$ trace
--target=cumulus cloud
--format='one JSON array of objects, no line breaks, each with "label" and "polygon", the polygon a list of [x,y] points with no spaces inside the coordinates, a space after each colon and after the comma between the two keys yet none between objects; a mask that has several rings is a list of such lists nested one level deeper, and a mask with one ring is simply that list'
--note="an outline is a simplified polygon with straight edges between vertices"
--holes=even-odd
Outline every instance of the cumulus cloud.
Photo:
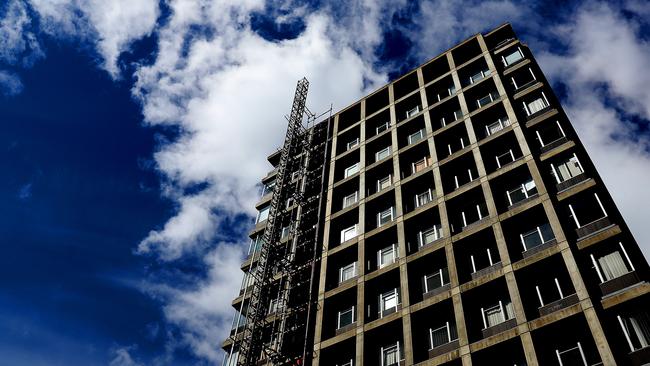
[{"label": "cumulus cloud", "polygon": [[640,133],[638,124],[631,122],[633,117],[647,124],[650,117],[650,92],[647,87],[650,80],[647,68],[650,63],[650,44],[638,35],[639,24],[630,19],[626,19],[620,12],[605,4],[585,5],[577,11],[573,22],[559,26],[553,30],[558,39],[566,40],[567,52],[560,54],[550,51],[540,54],[539,60],[544,70],[551,79],[566,86],[568,93],[564,105],[569,116],[614,198],[646,255],[650,256],[650,233],[647,229],[645,219],[649,213],[646,203],[650,201],[650,194],[645,185],[650,179],[650,143],[646,135]]},{"label": "cumulus cloud", "polygon": [[86,1],[78,0],[30,0],[32,5],[41,18],[43,29],[58,36],[93,39],[102,58],[102,67],[114,77],[118,77],[120,72],[118,62],[119,55],[128,49],[129,45],[135,40],[139,39],[151,33],[156,25],[156,21],[159,15],[158,0],[140,0],[136,1],[124,0],[115,0],[111,1],[97,0]]},{"label": "cumulus cloud", "polygon": [[31,66],[33,62],[44,55],[34,33],[31,30],[32,21],[28,14],[28,10],[26,4],[21,0],[12,0],[5,3],[4,8],[0,8],[1,15],[0,22],[0,62],[12,65]]}]

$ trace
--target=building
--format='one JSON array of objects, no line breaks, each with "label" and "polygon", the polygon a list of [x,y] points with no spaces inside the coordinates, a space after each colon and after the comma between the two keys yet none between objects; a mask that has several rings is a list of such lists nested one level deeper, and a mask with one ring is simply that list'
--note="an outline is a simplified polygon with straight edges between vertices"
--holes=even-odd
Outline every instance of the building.
[{"label": "building", "polygon": [[[268,157],[274,168],[263,180],[264,187],[256,226],[251,233],[250,255],[242,267],[246,274],[240,295],[232,302],[236,312],[231,336],[223,345],[226,352],[225,366],[277,364],[334,366],[443,365],[638,365],[650,363],[650,292],[648,264],[528,47],[517,39],[509,23],[490,32],[470,38],[368,96],[308,129],[290,126],[284,148]],[[301,116],[307,87],[299,85],[291,120]]]}]

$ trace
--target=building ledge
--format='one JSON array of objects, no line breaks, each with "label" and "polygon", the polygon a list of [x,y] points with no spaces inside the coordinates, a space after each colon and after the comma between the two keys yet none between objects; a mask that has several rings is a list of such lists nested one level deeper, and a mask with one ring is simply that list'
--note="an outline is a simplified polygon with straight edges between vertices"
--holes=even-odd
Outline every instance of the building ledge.
[{"label": "building ledge", "polygon": [[536,116],[525,123],[526,127],[529,128],[541,122],[558,114],[558,110],[556,109],[551,109],[541,114]]},{"label": "building ledge", "polygon": [[459,340],[457,339],[452,341],[445,344],[440,345],[429,350],[428,352],[429,358],[433,358],[450,352],[459,348]]},{"label": "building ledge", "polygon": [[595,180],[591,178],[587,178],[569,187],[562,190],[557,193],[557,198],[559,202],[574,195],[596,185]]},{"label": "building ledge", "polygon": [[569,140],[565,137],[557,140],[546,145],[540,149],[540,161],[544,161],[554,156],[575,146],[575,141]]},{"label": "building ledge", "polygon": [[567,307],[577,304],[579,301],[577,294],[573,293],[575,294],[570,295],[547,304],[543,306],[538,309],[541,316],[545,316]]},{"label": "building ledge", "polygon": [[580,250],[590,246],[614,236],[622,232],[620,226],[613,224],[597,231],[587,236],[578,239],[577,246]]},{"label": "building ledge", "polygon": [[600,301],[604,309],[610,308],[614,306],[618,305],[622,303],[650,293],[650,285],[646,282],[640,282],[632,286],[621,290],[615,293],[609,295],[605,297]]},{"label": "building ledge", "polygon": [[512,318],[498,324],[489,327],[482,330],[482,334],[484,338],[487,338],[506,331],[516,326],[517,322],[516,318]]}]

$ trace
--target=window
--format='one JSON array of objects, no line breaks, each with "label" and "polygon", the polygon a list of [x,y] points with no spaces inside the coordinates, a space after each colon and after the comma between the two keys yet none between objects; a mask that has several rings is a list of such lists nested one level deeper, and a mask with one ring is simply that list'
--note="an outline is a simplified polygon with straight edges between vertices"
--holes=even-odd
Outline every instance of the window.
[{"label": "window", "polygon": [[505,153],[495,156],[498,167],[499,169],[503,166],[516,160],[513,152],[511,148],[510,150],[509,150]]},{"label": "window", "polygon": [[437,225],[425,231],[423,231],[419,232],[418,238],[419,246],[421,247],[425,245],[429,244],[442,237],[441,225]]},{"label": "window", "polygon": [[436,329],[429,329],[430,341],[430,349],[449,343],[457,339],[457,333],[454,325],[446,321],[445,325]]},{"label": "window", "polygon": [[358,201],[358,191],[355,191],[355,192],[351,194],[344,197],[343,202],[343,208],[346,208],[351,206],[354,204]]},{"label": "window", "polygon": [[537,190],[536,186],[532,178],[526,182],[514,189],[509,191],[506,191],[506,195],[510,206],[522,201],[536,194]]},{"label": "window", "polygon": [[585,173],[576,155],[574,153],[571,158],[564,162],[560,164],[556,167],[551,164],[552,173],[554,177],[555,176],[557,183],[560,183],[576,176],[580,174]]},{"label": "window", "polygon": [[408,136],[408,142],[409,144],[413,144],[423,139],[424,135],[424,129],[422,129]]},{"label": "window", "polygon": [[[486,249],[488,260],[489,266],[487,267],[493,266],[495,263],[493,260],[491,253],[491,249],[489,248]],[[470,257],[472,268],[472,273],[476,273],[477,271],[476,265],[475,262],[474,255],[470,255]],[[495,262],[497,263],[499,263],[499,262]]]},{"label": "window", "polygon": [[395,208],[391,207],[382,211],[377,214],[377,227],[379,227],[383,225],[392,221],[393,221],[394,217],[394,209]]},{"label": "window", "polygon": [[388,176],[378,180],[377,185],[377,192],[381,191],[390,187],[392,183],[392,177],[393,176],[389,175]]},{"label": "window", "polygon": [[415,206],[418,207],[422,206],[432,201],[432,193],[431,189],[428,189],[428,190],[415,196]]},{"label": "window", "polygon": [[257,218],[256,223],[259,223],[268,219],[269,212],[270,206],[266,206],[259,210]]},{"label": "window", "polygon": [[406,117],[407,119],[412,117],[419,113],[420,109],[419,105],[416,106],[406,112]]},{"label": "window", "polygon": [[381,366],[389,366],[398,365],[400,360],[400,346],[398,341],[396,344],[388,347],[381,347]]},{"label": "window", "polygon": [[269,309],[268,314],[272,314],[278,312],[279,308],[279,299],[275,298],[277,299],[272,299],[269,305]]},{"label": "window", "polygon": [[359,145],[359,139],[358,137],[353,140],[347,143],[346,146],[346,150],[349,150]]},{"label": "window", "polygon": [[225,366],[237,366],[238,362],[238,357],[239,353],[238,350],[234,350],[236,351],[231,352],[225,364]]},{"label": "window", "polygon": [[288,225],[283,227],[282,226],[281,233],[281,239],[284,239],[288,237],[289,235],[290,230],[290,226]]},{"label": "window", "polygon": [[624,317],[618,316],[617,317],[631,351],[632,352],[642,348],[648,347],[650,344],[650,316],[646,313],[638,313],[633,315]]},{"label": "window", "polygon": [[346,310],[338,312],[337,323],[337,329],[339,329],[354,323],[355,321],[354,312],[355,314],[355,308],[353,305],[352,307]]},{"label": "window", "polygon": [[586,366],[588,365],[583,351],[580,342],[577,342],[577,346],[572,348],[560,351],[561,350],[556,349],[556,355],[560,366],[575,366],[582,365]]},{"label": "window", "polygon": [[425,157],[413,163],[412,164],[412,173],[414,174],[425,169],[428,165],[427,162],[427,158]]},{"label": "window", "polygon": [[391,152],[390,150],[390,146],[387,147],[379,151],[375,154],[375,161],[378,161],[388,157],[388,155],[389,157]]},{"label": "window", "polygon": [[520,48],[518,46],[517,49],[505,56],[502,56],[502,61],[505,67],[509,66],[519,61],[524,58],[523,54]]},{"label": "window", "polygon": [[488,69],[484,70],[482,70],[469,77],[469,83],[472,84],[484,78],[485,77],[490,75],[490,70]]},{"label": "window", "polygon": [[248,255],[250,255],[260,250],[263,242],[263,235],[260,234],[251,239],[249,245]]},{"label": "window", "polygon": [[399,303],[398,294],[397,289],[394,289],[379,295],[381,296],[379,300],[380,304],[380,317],[383,312],[387,310],[396,309]]},{"label": "window", "polygon": [[520,234],[520,239],[525,252],[530,249],[543,244],[549,241],[555,239],[554,234],[549,224],[546,223],[532,230],[522,234]]},{"label": "window", "polygon": [[448,273],[447,268],[442,268],[437,271],[429,275],[425,275],[423,279],[424,285],[424,292],[427,293],[433,290],[441,287],[449,283]]},{"label": "window", "polygon": [[341,283],[350,279],[354,278],[356,275],[356,262],[353,262],[339,269],[339,283]]},{"label": "window", "polygon": [[524,102],[524,108],[528,116],[529,116],[538,112],[548,107],[549,105],[548,101],[545,95],[542,91],[542,96],[528,103]]},{"label": "window", "polygon": [[391,264],[395,262],[397,258],[397,248],[396,244],[392,244],[392,245],[382,249],[378,251],[377,258],[378,268],[382,268]]},{"label": "window", "polygon": [[635,270],[635,269],[626,251],[621,242],[619,242],[620,249],[599,257],[598,257],[597,261],[593,254],[590,255],[593,264],[602,283],[617,278]]},{"label": "window", "polygon": [[262,195],[263,196],[264,196],[273,192],[276,182],[275,180],[272,181],[267,183],[263,186]]},{"label": "window", "polygon": [[499,97],[494,93],[490,93],[485,96],[481,98],[477,99],[477,107],[480,108],[492,102]]},{"label": "window", "polygon": [[499,324],[513,318],[513,311],[512,304],[513,303],[509,302],[504,305],[502,301],[499,301],[496,305],[486,309],[481,308],[483,318],[484,328],[488,328],[495,325]]},{"label": "window", "polygon": [[358,162],[345,169],[344,176],[344,178],[347,178],[359,172],[359,164]]},{"label": "window", "polygon": [[389,129],[390,123],[387,121],[376,127],[376,134],[378,134]]},{"label": "window", "polygon": [[453,95],[456,91],[455,85],[453,84],[451,85],[447,88],[447,91],[449,96]]},{"label": "window", "polygon": [[507,118],[503,119],[499,118],[497,121],[491,124],[486,126],[486,135],[488,136],[493,134],[504,129],[506,127],[510,125],[510,121]]},{"label": "window", "polygon": [[353,238],[357,235],[357,226],[356,224],[354,225],[341,231],[341,243],[342,243]]}]

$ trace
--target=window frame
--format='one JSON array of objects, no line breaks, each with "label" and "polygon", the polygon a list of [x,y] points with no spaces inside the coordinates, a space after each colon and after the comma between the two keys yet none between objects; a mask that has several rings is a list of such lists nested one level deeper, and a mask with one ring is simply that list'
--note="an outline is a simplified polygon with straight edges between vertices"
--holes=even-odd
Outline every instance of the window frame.
[{"label": "window frame", "polygon": [[[385,159],[391,156],[391,147],[390,145],[380,150],[375,153],[375,162]],[[385,153],[386,155],[382,157],[380,156],[383,154]]]},{"label": "window frame", "polygon": [[359,145],[360,141],[360,139],[361,138],[357,137],[351,141],[347,142],[346,145],[346,151],[348,151]]},{"label": "window frame", "polygon": [[[384,190],[389,188],[392,184],[392,174],[389,174],[389,175],[383,178],[378,179],[377,182],[377,192],[380,192]],[[386,181],[387,179],[388,184],[386,187],[382,188],[382,182]]]},{"label": "window frame", "polygon": [[[408,144],[410,145],[418,142],[424,139],[425,133],[425,129],[423,128],[413,133],[408,136]],[[413,138],[413,137],[417,135],[420,137],[418,139],[414,141]]]},{"label": "window frame", "polygon": [[[433,201],[433,197],[431,188],[428,188],[426,192],[419,193],[415,195],[415,207],[418,208],[427,204]],[[420,199],[420,197],[425,196],[426,195],[427,199],[426,201],[422,203]]]},{"label": "window frame", "polygon": [[[343,243],[349,240],[355,239],[353,238],[359,235],[357,231],[359,229],[357,228],[358,224],[354,224],[354,225],[349,227],[342,230],[341,231],[341,243]],[[353,231],[354,231],[354,233],[351,238],[347,238],[347,233]]]},{"label": "window frame", "polygon": [[419,103],[418,105],[415,106],[406,111],[406,120],[415,116],[419,113],[421,112]]},{"label": "window frame", "polygon": [[[263,222],[267,220],[270,212],[270,205],[267,205],[260,209],[258,212],[256,220],[256,224],[262,223]],[[262,216],[264,216],[263,220],[262,217]]]},{"label": "window frame", "polygon": [[[377,227],[380,227],[394,221],[395,219],[395,208],[396,207],[392,206],[387,209],[383,210],[381,210],[377,215]],[[382,219],[387,213],[387,211],[391,219],[382,223]]]},{"label": "window frame", "polygon": [[[346,326],[354,324],[356,322],[355,305],[350,306],[352,307],[346,309],[342,311],[338,311],[337,316],[337,330],[342,328]],[[346,325],[341,326],[341,315],[347,313],[350,312],[351,314],[351,320],[349,324],[344,324]]]},{"label": "window frame", "polygon": [[[344,179],[348,178],[360,172],[360,162],[357,162],[352,165],[344,169]],[[348,173],[352,170],[356,170],[355,169],[357,170],[352,173]]]},{"label": "window frame", "polygon": [[[348,195],[343,198],[343,202],[342,209],[344,209],[352,206],[358,202],[359,195],[357,194],[360,192],[356,191],[355,192]],[[352,196],[354,196],[353,202],[349,204],[346,205],[347,200]]]},{"label": "window frame", "polygon": [[[377,255],[377,269],[381,269],[397,262],[397,260],[399,257],[398,248],[397,244],[392,244],[388,246],[378,250]],[[389,262],[384,263],[383,259],[386,252],[387,254],[389,249],[392,258]]]},{"label": "window frame", "polygon": [[[356,266],[357,268],[357,262],[355,261],[347,265],[343,266],[339,268],[339,284],[354,278],[357,276],[357,271]],[[352,269],[352,273],[351,277],[345,279],[344,280],[343,275],[348,269]]]}]

